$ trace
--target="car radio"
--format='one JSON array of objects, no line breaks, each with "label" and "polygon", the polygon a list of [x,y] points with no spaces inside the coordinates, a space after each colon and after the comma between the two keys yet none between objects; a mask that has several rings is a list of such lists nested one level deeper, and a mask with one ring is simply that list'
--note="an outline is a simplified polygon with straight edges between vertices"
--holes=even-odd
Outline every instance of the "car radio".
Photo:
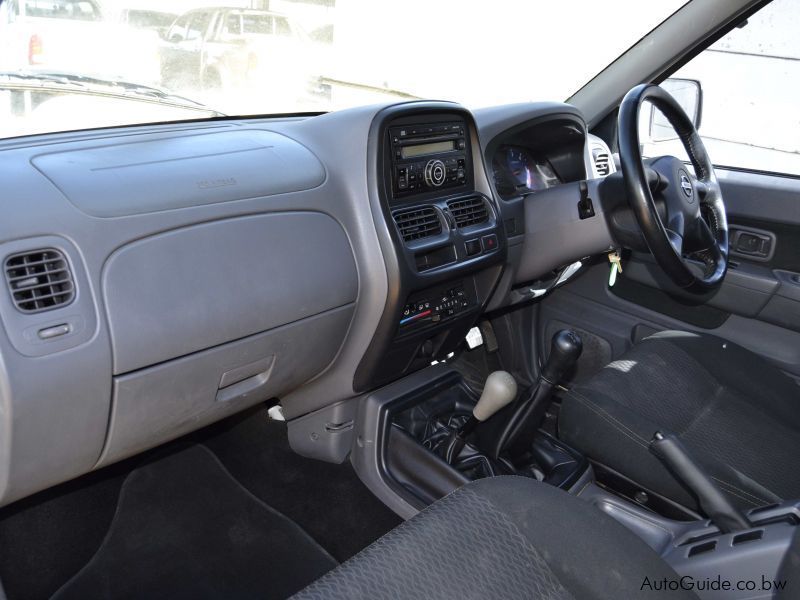
[{"label": "car radio", "polygon": [[391,127],[389,133],[391,141],[392,173],[392,181],[394,197],[464,186],[471,180],[471,164],[467,144],[466,126],[462,120],[449,122],[431,123]]}]

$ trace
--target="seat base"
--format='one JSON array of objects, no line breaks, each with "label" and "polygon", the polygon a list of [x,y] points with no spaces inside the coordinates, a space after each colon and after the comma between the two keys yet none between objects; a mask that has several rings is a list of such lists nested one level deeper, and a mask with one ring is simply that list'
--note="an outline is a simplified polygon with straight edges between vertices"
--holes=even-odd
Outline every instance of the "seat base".
[{"label": "seat base", "polygon": [[697,509],[696,502],[649,451],[649,442],[656,430],[670,431],[678,437],[737,507],[748,509],[800,496],[800,474],[792,461],[800,442],[800,388],[792,380],[758,356],[736,345],[714,337],[681,332],[662,332],[646,339],[584,384],[576,386],[565,397],[559,414],[559,437],[595,461],[624,475],[645,488],[693,510]]},{"label": "seat base", "polygon": [[[447,599],[581,599],[594,600],[659,597],[662,593],[642,591],[643,578],[676,580],[678,576],[658,554],[634,534],[590,504],[554,487],[520,476],[501,476],[469,483],[400,526],[353,559],[342,565],[293,598],[300,599],[436,598]],[[670,598],[697,599],[691,592],[678,590]]]}]

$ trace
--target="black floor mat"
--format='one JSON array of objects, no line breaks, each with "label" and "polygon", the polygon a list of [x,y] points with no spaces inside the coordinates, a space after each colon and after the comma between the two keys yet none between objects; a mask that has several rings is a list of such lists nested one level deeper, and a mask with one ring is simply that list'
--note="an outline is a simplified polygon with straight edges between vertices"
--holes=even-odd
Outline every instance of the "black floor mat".
[{"label": "black floor mat", "polygon": [[223,422],[209,429],[202,442],[213,451],[233,476],[255,495],[296,522],[339,561],[344,561],[402,522],[400,518],[373,495],[359,479],[349,462],[332,464],[299,456],[289,448],[285,423],[270,421],[266,409],[260,407]]},{"label": "black floor mat", "polygon": [[60,600],[71,598],[238,598],[285,598],[335,566],[336,561],[299,526],[251,494],[231,476],[213,453],[203,446],[195,445],[172,455],[153,461],[132,471],[123,484],[113,522],[100,548],[89,563],[60,589],[54,597]]},{"label": "black floor mat", "polygon": [[120,490],[125,478],[134,466],[127,461],[76,479],[21,500],[0,510],[0,578],[9,600],[45,600],[89,561],[100,546],[113,519]]},{"label": "black floor mat", "polygon": [[[123,483],[130,474],[178,454],[198,443],[212,451],[228,472],[249,492],[296,523],[337,560],[342,562],[400,523],[400,519],[373,496],[359,479],[349,463],[331,464],[298,456],[289,448],[286,424],[269,420],[265,406],[260,406],[161,447],[24,499],[0,510],[0,576],[9,600],[45,600],[83,569],[101,547],[112,523]],[[131,556],[128,563],[116,569],[119,589],[85,592],[87,600],[113,592],[125,597],[127,571],[138,577],[138,556]],[[284,563],[268,564],[268,557],[284,549],[274,548],[271,555],[253,556],[236,566],[236,575],[248,580],[248,570],[261,570],[267,573]],[[307,566],[302,558],[295,567],[304,582],[314,579],[314,565]],[[175,488],[174,502],[184,502],[188,494],[167,481],[169,491]],[[265,577],[267,587],[259,591],[259,597],[279,597]],[[176,555],[171,557],[176,569],[193,556]],[[154,498],[166,495],[166,488],[153,484]],[[180,476],[196,487],[195,475],[188,471]],[[128,595],[151,596],[132,588]],[[159,572],[168,578],[180,575],[164,570]],[[159,532],[148,532],[143,525],[142,534],[157,536]],[[194,514],[202,511],[199,505]]]}]

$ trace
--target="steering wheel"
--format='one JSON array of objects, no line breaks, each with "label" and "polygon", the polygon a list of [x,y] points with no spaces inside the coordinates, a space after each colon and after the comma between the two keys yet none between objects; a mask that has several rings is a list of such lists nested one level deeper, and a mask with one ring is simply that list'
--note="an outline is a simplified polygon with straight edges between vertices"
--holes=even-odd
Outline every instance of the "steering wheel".
[{"label": "steering wheel", "polygon": [[[720,187],[716,179],[713,166],[692,121],[670,94],[657,85],[642,84],[629,91],[621,103],[618,119],[619,154],[628,202],[650,251],[658,264],[672,282],[691,293],[702,294],[713,290],[721,283],[727,271],[728,257],[728,227],[725,207]],[[666,156],[644,161],[640,151],[638,128],[640,107],[646,99],[660,110],[674,128],[688,154],[696,176],[678,158]],[[666,208],[665,219],[660,215],[653,197],[654,191]]]}]

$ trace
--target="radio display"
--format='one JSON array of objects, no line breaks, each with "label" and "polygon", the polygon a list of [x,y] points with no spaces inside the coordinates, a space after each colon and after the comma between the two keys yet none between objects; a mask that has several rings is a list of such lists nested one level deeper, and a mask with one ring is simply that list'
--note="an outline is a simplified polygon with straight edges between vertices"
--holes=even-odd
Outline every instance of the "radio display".
[{"label": "radio display", "polygon": [[455,149],[455,140],[449,140],[447,141],[435,142],[423,144],[407,146],[401,148],[401,155],[403,159],[411,158],[423,155],[451,151]]}]

